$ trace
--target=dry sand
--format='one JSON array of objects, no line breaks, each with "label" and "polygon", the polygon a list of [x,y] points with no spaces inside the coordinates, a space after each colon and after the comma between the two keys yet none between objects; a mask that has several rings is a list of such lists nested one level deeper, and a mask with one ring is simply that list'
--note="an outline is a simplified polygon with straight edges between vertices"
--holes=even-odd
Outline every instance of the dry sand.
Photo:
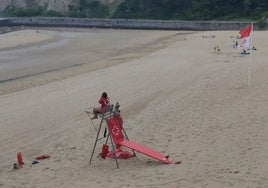
[{"label": "dry sand", "polygon": [[[214,31],[197,33],[174,31],[146,31],[124,30],[80,29],[27,30],[0,35],[0,93],[0,187],[149,187],[190,187],[219,188],[224,187],[247,188],[268,188],[268,115],[268,98],[267,31],[253,32],[253,42],[258,51],[252,51],[252,63],[251,82],[248,88],[248,65],[251,57],[239,55],[240,50],[232,49],[233,36],[237,35],[239,31]],[[102,91],[107,91],[113,104],[119,101],[124,121],[124,127],[131,140],[160,151],[176,160],[181,160],[182,164],[167,165],[140,154],[128,160],[119,160],[120,169],[116,169],[115,161],[111,159],[104,160],[96,156],[105,140],[98,141],[96,154],[90,166],[89,159],[95,139],[96,133],[84,111],[88,107],[95,106]],[[12,166],[16,159],[17,151],[22,151],[25,164],[21,170],[13,170]],[[37,154],[48,154],[52,157],[34,165],[30,165]],[[222,51],[218,54],[213,52],[213,47],[218,45]],[[215,34],[215,38],[202,38]],[[191,33],[186,36],[179,33]],[[95,120],[96,124],[101,120]]]}]

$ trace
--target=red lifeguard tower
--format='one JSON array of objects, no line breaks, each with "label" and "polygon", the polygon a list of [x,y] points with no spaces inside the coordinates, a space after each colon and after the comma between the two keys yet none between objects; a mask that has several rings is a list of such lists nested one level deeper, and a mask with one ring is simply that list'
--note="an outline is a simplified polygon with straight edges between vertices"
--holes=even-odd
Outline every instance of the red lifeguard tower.
[{"label": "red lifeguard tower", "polygon": [[[116,153],[118,148],[119,149],[122,145],[123,146],[132,150],[133,154],[133,156],[136,156],[135,150],[136,151],[143,154],[155,159],[161,161],[166,164],[178,164],[181,162],[179,161],[175,162],[170,159],[169,156],[165,156],[164,154],[142,145],[135,142],[130,141],[122,125],[122,117],[120,116],[120,112],[119,108],[120,106],[117,102],[116,105],[111,105],[105,109],[103,113],[102,114],[98,114],[98,117],[102,119],[101,120],[98,128],[97,130],[95,126],[91,119],[91,121],[93,126],[97,132],[97,134],[91,155],[89,163],[91,164],[92,160],[96,147],[97,143],[100,139],[99,137],[102,126],[105,121],[106,125],[103,137],[106,137],[106,140],[104,146],[103,144],[102,153],[102,158],[106,159],[106,155],[108,151],[108,147],[107,145],[109,138],[111,143],[113,153]],[[118,159],[116,156],[112,158],[114,158],[116,163],[117,168],[119,168]],[[85,110],[88,115],[90,118],[89,114],[93,114],[91,110]]]}]

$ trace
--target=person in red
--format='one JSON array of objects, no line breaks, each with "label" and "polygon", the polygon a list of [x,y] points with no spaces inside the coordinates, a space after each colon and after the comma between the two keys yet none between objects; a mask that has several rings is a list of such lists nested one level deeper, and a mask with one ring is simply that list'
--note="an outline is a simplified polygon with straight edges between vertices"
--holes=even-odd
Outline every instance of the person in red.
[{"label": "person in red", "polygon": [[103,112],[104,109],[108,106],[110,106],[110,100],[106,92],[103,92],[101,97],[98,102],[100,105],[101,103],[101,106],[97,108],[94,108],[93,110],[94,116],[90,119],[97,119],[98,117],[97,115]]}]

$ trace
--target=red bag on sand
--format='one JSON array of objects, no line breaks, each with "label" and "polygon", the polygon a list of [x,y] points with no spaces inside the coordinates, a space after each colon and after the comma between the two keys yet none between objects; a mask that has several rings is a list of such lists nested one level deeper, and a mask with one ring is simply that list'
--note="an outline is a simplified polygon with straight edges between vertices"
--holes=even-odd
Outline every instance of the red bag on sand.
[{"label": "red bag on sand", "polygon": [[107,157],[111,158],[126,159],[133,157],[133,154],[127,151],[123,151],[121,149],[114,151],[110,151],[107,155]]},{"label": "red bag on sand", "polygon": [[48,155],[43,155],[41,154],[37,156],[36,159],[37,160],[41,160],[46,159],[51,157]]},{"label": "red bag on sand", "polygon": [[20,152],[18,152],[17,155],[18,164],[20,165],[24,164],[23,161],[22,157],[22,153]]},{"label": "red bag on sand", "polygon": [[102,152],[101,155],[103,159],[106,159],[107,154],[109,151],[108,152],[109,146],[105,144],[104,144],[102,148]]}]

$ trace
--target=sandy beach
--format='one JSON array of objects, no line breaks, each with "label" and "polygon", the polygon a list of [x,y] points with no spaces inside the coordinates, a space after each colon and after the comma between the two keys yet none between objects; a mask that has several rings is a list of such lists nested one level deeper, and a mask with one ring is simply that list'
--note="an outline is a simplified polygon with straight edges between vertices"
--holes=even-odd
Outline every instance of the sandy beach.
[{"label": "sandy beach", "polygon": [[[202,32],[180,31],[156,31],[99,29],[49,28],[27,28],[23,30],[0,35],[0,187],[107,187],[112,188],[127,187],[164,188],[162,187],[205,188],[268,188],[268,115],[268,77],[267,52],[268,31],[253,31],[252,41],[257,50],[251,51],[251,56],[239,54],[242,50],[231,47],[239,31],[206,31]],[[126,132],[131,140],[161,152],[183,163],[167,165],[138,153],[136,157],[126,160],[120,159],[118,170],[113,159],[108,158],[104,160],[98,156],[105,139],[99,141],[91,165],[88,161],[97,135],[85,111],[88,107],[98,106],[97,102],[103,90],[107,92],[113,104],[119,101]],[[17,152],[22,152],[24,164],[21,170],[13,170],[13,164],[17,162]],[[50,154],[50,159],[40,160],[38,164],[31,164],[38,154]],[[220,52],[215,54],[213,47],[219,46]],[[250,62],[251,62],[250,85],[248,83]],[[95,127],[101,121],[94,119]]]}]

